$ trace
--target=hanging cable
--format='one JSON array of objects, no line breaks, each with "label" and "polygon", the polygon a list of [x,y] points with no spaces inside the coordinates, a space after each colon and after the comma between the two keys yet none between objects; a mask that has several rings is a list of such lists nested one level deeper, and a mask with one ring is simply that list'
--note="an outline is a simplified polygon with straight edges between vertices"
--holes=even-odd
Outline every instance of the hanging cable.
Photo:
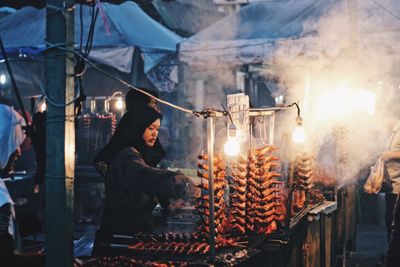
[{"label": "hanging cable", "polygon": [[98,67],[88,59],[84,58],[87,64],[88,64],[92,67],[98,71],[111,78],[119,82],[127,87],[138,91],[158,101],[159,102],[179,110],[183,112],[193,114],[197,116],[201,116],[205,114],[204,113],[187,109],[168,102],[158,98],[134,86],[115,76],[105,71]]},{"label": "hanging cable", "polygon": [[227,114],[231,122],[231,124],[234,124],[233,119],[230,112],[229,113],[223,104],[222,103],[222,107],[224,111],[224,113],[226,113]]},{"label": "hanging cable", "polygon": [[374,0],[371,0],[372,2],[388,13],[393,17],[397,19],[398,20],[400,20],[400,16],[399,16],[395,14],[393,14],[395,13],[391,11],[381,4]]},{"label": "hanging cable", "polygon": [[[46,42],[47,45],[50,45],[46,49],[51,49],[55,48],[66,52],[71,53],[81,58],[89,65],[99,72],[119,82],[128,88],[133,89],[144,94],[153,99],[161,103],[181,111],[187,113],[194,115],[198,117],[206,118],[210,117],[215,116],[216,113],[222,114],[224,116],[229,116],[229,112],[211,108],[200,111],[191,110],[171,103],[156,97],[147,92],[140,89],[117,77],[100,68],[95,64],[75,50],[71,50],[64,47],[65,44],[60,43],[58,44],[53,44]],[[72,101],[66,104],[66,106],[74,102]],[[60,104],[52,103],[58,106]],[[47,93],[46,96],[47,98]]]},{"label": "hanging cable", "polygon": [[288,108],[294,106],[296,106],[297,110],[297,115],[300,116],[300,109],[298,103],[294,102],[293,103],[285,107]]},{"label": "hanging cable", "polygon": [[88,57],[92,48],[94,36],[94,31],[99,11],[99,9],[96,5],[92,5],[92,14],[90,23],[89,30],[84,51],[83,50],[83,28],[84,30],[83,21],[83,5],[81,2],[80,7],[80,36],[79,53],[82,54],[78,57],[75,55],[77,58],[77,63],[75,67],[75,77],[76,77],[79,90],[79,98],[78,96],[75,102],[76,110],[76,116],[80,115],[82,110],[82,104],[86,99],[87,96],[84,92],[82,78],[87,69],[87,63],[82,59]]}]

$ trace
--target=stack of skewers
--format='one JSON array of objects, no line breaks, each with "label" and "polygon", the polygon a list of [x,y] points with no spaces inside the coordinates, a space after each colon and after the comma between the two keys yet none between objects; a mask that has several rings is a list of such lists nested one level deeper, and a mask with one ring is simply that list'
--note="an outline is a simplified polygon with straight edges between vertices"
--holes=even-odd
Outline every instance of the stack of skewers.
[{"label": "stack of skewers", "polygon": [[232,232],[234,235],[238,235],[246,233],[246,193],[247,187],[247,157],[239,157],[236,163],[232,164],[232,174],[230,182],[230,189],[229,193],[230,205],[230,220]]},{"label": "stack of skewers", "polygon": [[248,164],[247,168],[248,172],[247,177],[247,185],[246,220],[246,231],[267,235],[277,230],[277,222],[283,222],[285,217],[286,211],[284,198],[282,192],[283,185],[282,182],[276,179],[281,176],[281,173],[275,170],[278,165],[279,158],[273,155],[272,152],[277,149],[272,146],[266,146],[260,149],[250,150],[248,154]]},{"label": "stack of skewers", "polygon": [[201,178],[201,182],[198,186],[202,189],[202,194],[197,198],[195,206],[201,218],[199,225],[199,231],[205,233],[210,234],[210,224],[209,220],[210,204],[209,189],[214,191],[214,216],[215,236],[217,241],[220,235],[225,233],[227,224],[226,205],[224,197],[227,186],[227,182],[225,178],[225,173],[226,165],[221,156],[214,156],[213,168],[214,182],[212,189],[209,188],[209,177],[208,172],[209,168],[207,155],[199,155],[198,170],[197,174]]},{"label": "stack of skewers", "polygon": [[309,193],[313,186],[313,160],[310,156],[304,153],[297,157],[294,168],[294,178],[293,183],[294,187],[292,201],[292,214],[296,213],[302,210],[307,207]]}]

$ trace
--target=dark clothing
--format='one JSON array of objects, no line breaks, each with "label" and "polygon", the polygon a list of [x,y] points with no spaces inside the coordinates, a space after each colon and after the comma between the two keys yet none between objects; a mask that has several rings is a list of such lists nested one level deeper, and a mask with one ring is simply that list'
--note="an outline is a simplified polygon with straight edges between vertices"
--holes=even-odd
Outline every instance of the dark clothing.
[{"label": "dark clothing", "polygon": [[391,232],[393,219],[393,214],[396,201],[398,195],[396,194],[390,193],[386,193],[385,196],[385,223],[386,223],[387,239],[389,244]]},{"label": "dark clothing", "polygon": [[14,252],[14,241],[11,235],[7,232],[4,232],[0,237],[0,258],[2,262],[6,262],[8,263],[13,262]]},{"label": "dark clothing", "polygon": [[386,267],[395,267],[399,266],[400,262],[400,199],[398,195],[396,202],[391,232],[386,261]]},{"label": "dark clothing", "polygon": [[43,184],[45,175],[46,163],[46,127],[45,123],[46,117],[46,112],[36,112],[33,116],[33,127],[32,140],[36,158],[36,165],[37,163],[34,179],[35,184]]},{"label": "dark clothing", "polygon": [[105,188],[106,192],[106,198],[105,207],[113,209],[120,212],[135,212],[139,211],[152,210],[157,203],[156,196],[165,197],[171,196],[172,179],[177,173],[152,167],[146,164],[141,154],[135,148],[131,147],[121,151],[114,160],[110,167],[109,172],[106,178]]},{"label": "dark clothing", "polygon": [[33,256],[31,255],[27,256],[19,255],[14,254],[14,244],[13,246],[14,241],[13,238],[10,234],[6,233],[0,237],[0,252],[1,266],[14,267],[41,267],[45,266],[45,255],[37,255]]},{"label": "dark clothing", "polygon": [[99,245],[111,243],[113,234],[118,234],[131,235],[138,232],[147,232],[151,230],[153,225],[152,211],[156,205],[159,197],[166,198],[184,198],[187,193],[190,186],[188,180],[176,183],[174,177],[179,174],[171,171],[158,169],[147,165],[139,152],[135,148],[131,147],[123,150],[118,154],[111,164],[106,179],[105,190],[106,188],[106,197],[104,213],[102,219],[100,228],[96,234],[96,239],[92,255],[104,255],[103,251]]},{"label": "dark clothing", "polygon": [[126,112],[117,127],[115,134],[99,156],[106,163],[105,196],[105,207],[100,228],[97,233],[92,255],[107,255],[99,244],[110,244],[115,234],[131,235],[138,232],[146,232],[151,230],[153,225],[152,212],[160,199],[177,198],[184,198],[193,190],[193,185],[188,177],[175,172],[155,168],[165,154],[157,139],[155,146],[151,147],[147,146],[142,137],[146,129],[156,120],[161,118],[161,114],[149,107],[143,107],[142,111],[132,110]]},{"label": "dark clothing", "polygon": [[14,171],[14,164],[16,160],[18,157],[18,152],[16,149],[9,157],[9,159],[6,166],[2,169],[0,169],[0,179],[3,178],[7,178],[11,176],[12,176],[12,172]]}]

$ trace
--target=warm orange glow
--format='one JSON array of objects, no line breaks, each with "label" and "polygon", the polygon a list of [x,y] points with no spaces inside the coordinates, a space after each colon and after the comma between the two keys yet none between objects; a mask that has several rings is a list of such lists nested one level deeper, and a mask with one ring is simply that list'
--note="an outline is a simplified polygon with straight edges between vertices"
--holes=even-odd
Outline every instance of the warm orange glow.
[{"label": "warm orange glow", "polygon": [[375,111],[376,101],[376,96],[372,92],[365,90],[358,90],[350,88],[345,85],[340,85],[333,90],[327,93],[316,98],[316,108],[315,113],[319,120],[337,119],[342,118],[346,116],[353,115],[357,113],[362,114],[374,115]]}]

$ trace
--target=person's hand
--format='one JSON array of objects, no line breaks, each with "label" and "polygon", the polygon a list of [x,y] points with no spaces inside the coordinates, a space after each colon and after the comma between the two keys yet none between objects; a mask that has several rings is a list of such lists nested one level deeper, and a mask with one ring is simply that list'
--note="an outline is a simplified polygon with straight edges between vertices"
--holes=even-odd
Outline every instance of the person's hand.
[{"label": "person's hand", "polygon": [[400,160],[400,151],[386,151],[381,154],[382,161],[383,160],[385,162],[392,160]]},{"label": "person's hand", "polygon": [[195,196],[195,194],[199,194],[198,189],[195,185],[191,180],[189,180],[191,179],[183,174],[179,173],[179,174],[175,175],[173,181],[172,196],[175,198],[180,198],[186,201],[187,201]]}]

